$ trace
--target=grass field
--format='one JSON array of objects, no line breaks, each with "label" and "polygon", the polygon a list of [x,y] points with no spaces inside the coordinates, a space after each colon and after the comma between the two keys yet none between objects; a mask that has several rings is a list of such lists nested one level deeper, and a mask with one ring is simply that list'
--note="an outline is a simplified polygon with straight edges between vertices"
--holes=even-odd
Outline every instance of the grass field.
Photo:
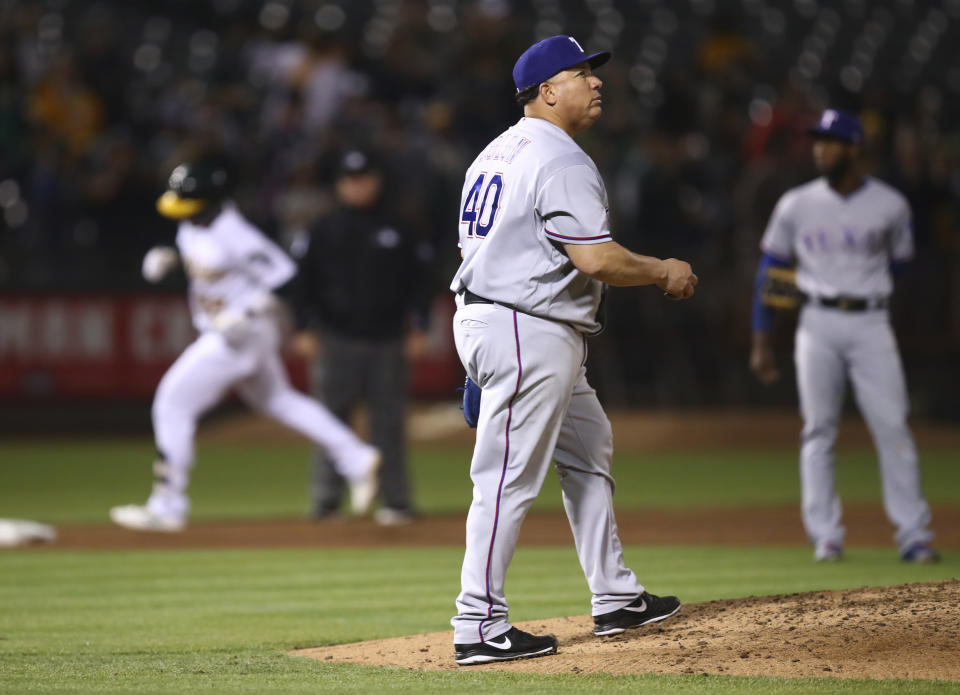
[{"label": "grass field", "polygon": [[[395,548],[371,550],[291,550],[120,552],[0,551],[0,692],[157,693],[440,693],[481,692],[568,693],[953,693],[957,683],[675,676],[536,676],[492,673],[467,669],[439,673],[333,665],[286,655],[288,649],[447,629],[457,588],[462,550],[455,548]],[[808,548],[629,547],[626,558],[653,591],[663,587],[689,601],[933,580],[960,577],[960,557],[950,552],[939,566],[915,567],[893,562],[891,547],[851,549],[848,562],[829,566],[812,564]],[[152,445],[145,439],[1,443],[0,516],[29,518],[54,523],[105,521],[109,505],[142,500],[148,489]],[[618,506],[714,506],[791,503],[797,500],[796,451],[618,455]],[[306,509],[309,446],[297,444],[236,445],[201,443],[193,493],[197,519],[296,517]],[[589,612],[587,591],[573,548],[520,548],[510,571],[509,588],[515,621]],[[463,511],[470,496],[465,450],[433,448],[414,451],[412,466],[421,511]],[[960,471],[953,451],[924,451],[925,490],[934,504],[960,506]],[[880,485],[871,451],[843,451],[838,485],[846,501],[876,501]],[[560,506],[553,480],[537,502],[541,509]]]},{"label": "grass field", "polygon": [[[0,488],[0,516],[31,518],[52,523],[104,522],[110,505],[144,501],[152,481],[153,445],[148,438],[120,440],[57,440],[43,444],[31,441],[0,442],[0,457],[3,461],[3,484]],[[795,449],[761,451],[677,452],[648,454],[624,452],[615,455],[616,498],[618,507],[710,507],[793,504],[799,501],[799,483]],[[311,450],[306,443],[284,441],[276,443],[201,443],[191,486],[194,520],[289,517],[301,516],[308,507],[308,486]],[[461,448],[442,447],[421,448],[412,454],[411,468],[418,509],[424,513],[463,512],[470,502],[469,452]],[[837,488],[845,502],[871,502],[880,500],[880,482],[873,450],[850,449],[839,453]],[[924,489],[930,504],[960,505],[960,452],[944,449],[923,452]],[[559,509],[561,505],[557,477],[549,474],[534,509]]]}]

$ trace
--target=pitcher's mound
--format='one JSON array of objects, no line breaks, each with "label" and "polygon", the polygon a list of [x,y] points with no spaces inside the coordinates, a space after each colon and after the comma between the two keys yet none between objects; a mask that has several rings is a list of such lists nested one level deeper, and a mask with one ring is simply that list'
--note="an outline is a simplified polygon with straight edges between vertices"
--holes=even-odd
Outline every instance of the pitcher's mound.
[{"label": "pitcher's mound", "polygon": [[584,616],[528,621],[517,626],[536,634],[553,633],[560,642],[559,653],[553,656],[461,668],[453,662],[452,631],[366,642],[297,650],[291,653],[329,662],[434,670],[485,669],[539,673],[603,673],[620,675],[645,673],[750,675],[895,679],[960,679],[960,580],[896,586],[749,598],[684,605],[678,614],[660,624],[629,631],[615,637],[599,638],[592,635],[592,618]]}]

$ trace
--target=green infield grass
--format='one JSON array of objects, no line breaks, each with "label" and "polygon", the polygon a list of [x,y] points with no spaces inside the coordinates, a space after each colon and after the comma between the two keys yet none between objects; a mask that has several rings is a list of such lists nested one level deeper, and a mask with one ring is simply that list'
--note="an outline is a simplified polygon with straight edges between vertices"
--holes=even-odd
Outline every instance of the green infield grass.
[{"label": "green infield grass", "polygon": [[[545,676],[489,673],[471,668],[439,673],[333,665],[285,654],[289,649],[446,630],[457,587],[461,552],[456,548],[384,550],[273,550],[247,551],[107,552],[4,551],[0,556],[0,693],[381,693],[557,693],[618,692],[687,693],[956,693],[956,683],[753,678],[709,676]],[[652,590],[673,590],[687,602],[742,596],[933,580],[960,575],[960,558],[952,556],[938,566],[914,567],[892,561],[888,550],[852,550],[848,562],[826,566],[811,564],[807,548],[627,547],[627,559]],[[588,595],[572,548],[519,548],[509,576],[513,620],[589,613]]]},{"label": "green infield grass", "polygon": [[[53,523],[106,521],[109,506],[146,500],[152,480],[153,445],[147,437],[123,440],[72,440],[0,442],[4,481],[0,489],[0,517],[26,518]],[[616,499],[618,507],[704,507],[794,504],[800,499],[796,449],[762,451],[672,452],[651,454],[624,452],[615,454]],[[312,449],[307,443],[293,442],[228,444],[201,441],[190,491],[194,520],[269,518],[297,518],[307,510]],[[470,452],[462,447],[423,447],[412,451],[410,467],[417,508],[424,513],[463,512],[469,505],[471,486],[468,476]],[[837,489],[845,502],[871,502],[880,500],[880,479],[872,450],[841,450],[838,459]],[[955,450],[923,451],[924,488],[930,504],[960,504],[960,471]],[[556,476],[550,474],[533,509],[561,509],[561,500]]]},{"label": "green infield grass", "polygon": [[[468,669],[439,673],[333,665],[286,654],[289,649],[446,630],[459,583],[460,548],[396,548],[363,550],[328,549],[128,552],[0,551],[0,693],[508,693],[953,693],[956,683],[682,676],[544,676],[491,673]],[[809,548],[626,547],[627,560],[653,592],[675,592],[686,602],[960,577],[960,555],[948,552],[940,565],[921,567],[900,564],[890,548],[851,548],[847,562],[827,566],[811,563]],[[58,524],[105,521],[109,505],[145,500],[151,477],[152,444],[147,437],[116,440],[1,441],[0,517],[26,518]],[[619,452],[616,459],[617,506],[674,507],[792,504],[799,500],[795,448],[776,451],[650,454]],[[297,443],[224,444],[200,441],[192,495],[196,520],[299,517],[306,509],[311,447]],[[514,621],[589,613],[587,590],[573,548],[520,548],[510,570],[509,587]],[[467,449],[434,447],[414,449],[410,460],[419,509],[425,513],[464,512],[470,499]],[[842,450],[837,484],[845,501],[877,502],[880,488],[874,456],[870,450]],[[960,505],[960,472],[954,451],[923,451],[924,486],[932,504]],[[540,509],[560,508],[556,477],[551,475],[537,505]]]}]

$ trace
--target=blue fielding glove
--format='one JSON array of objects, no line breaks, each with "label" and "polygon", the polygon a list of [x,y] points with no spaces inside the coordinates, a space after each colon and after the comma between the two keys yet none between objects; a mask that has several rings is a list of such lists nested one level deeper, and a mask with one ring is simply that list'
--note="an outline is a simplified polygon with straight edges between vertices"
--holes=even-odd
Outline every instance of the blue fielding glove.
[{"label": "blue fielding glove", "polygon": [[464,387],[457,389],[458,392],[463,391],[463,396],[461,405],[466,423],[472,428],[476,428],[478,423],[482,389],[467,376],[465,380]]}]

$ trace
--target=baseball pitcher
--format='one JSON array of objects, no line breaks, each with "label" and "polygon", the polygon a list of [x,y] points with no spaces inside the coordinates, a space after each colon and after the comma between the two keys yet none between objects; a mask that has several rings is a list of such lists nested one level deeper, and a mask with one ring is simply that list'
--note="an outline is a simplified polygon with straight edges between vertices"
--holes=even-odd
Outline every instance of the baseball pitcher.
[{"label": "baseball pitcher", "polygon": [[463,260],[451,284],[458,306],[453,323],[455,344],[468,376],[482,389],[475,446],[470,473],[474,488],[466,526],[466,544],[456,616],[452,619],[456,663],[466,665],[553,654],[558,646],[554,636],[525,633],[510,624],[504,583],[523,519],[541,487],[551,461],[555,461],[578,554],[591,591],[595,635],[611,635],[669,617],[681,607],[676,597],[650,595],[625,563],[613,513],[612,428],[595,393],[586,380],[587,336],[597,333],[603,324],[602,299],[607,285],[655,285],[676,298],[692,297],[697,280],[688,263],[674,259],[663,260],[634,254],[611,239],[606,191],[596,166],[572,138],[598,120],[602,110],[599,79],[592,71],[610,58],[609,52],[587,55],[572,37],[559,35],[534,44],[518,60],[512,73],[525,117],[492,141],[467,170],[460,208],[459,242]]}]

